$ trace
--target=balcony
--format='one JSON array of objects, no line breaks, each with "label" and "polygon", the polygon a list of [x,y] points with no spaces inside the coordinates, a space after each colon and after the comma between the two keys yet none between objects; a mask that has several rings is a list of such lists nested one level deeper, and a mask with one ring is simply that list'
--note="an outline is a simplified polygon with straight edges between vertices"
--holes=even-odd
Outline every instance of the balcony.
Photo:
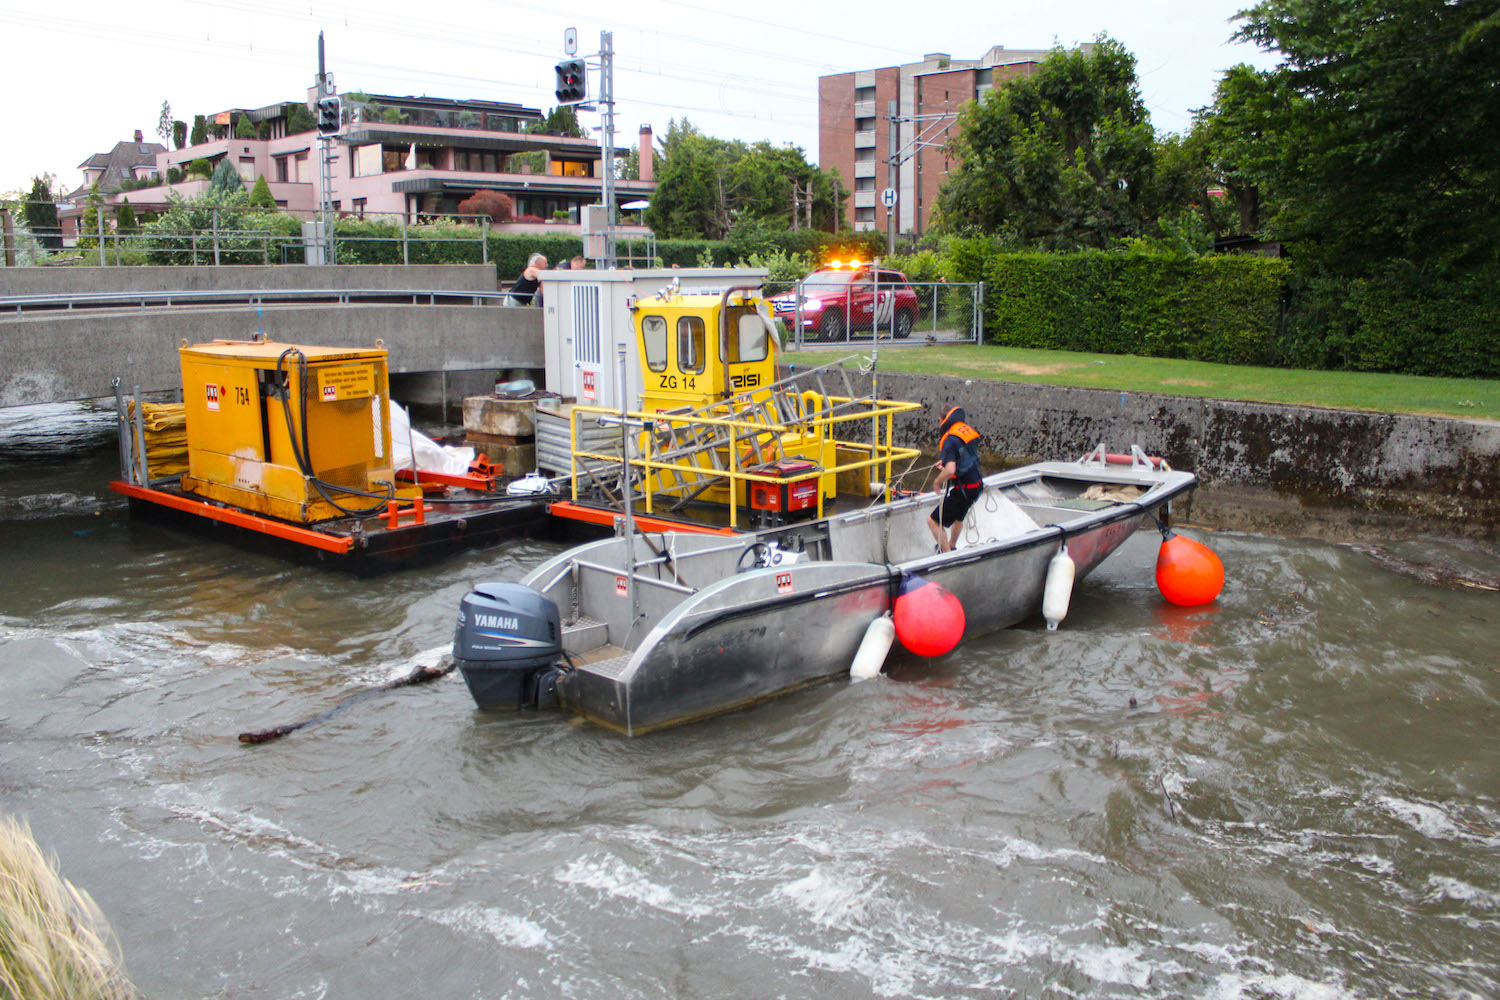
[{"label": "balcony", "polygon": [[876,169],[877,163],[873,160],[855,162],[853,170],[853,175],[856,179],[861,178],[872,178],[876,176]]},{"label": "balcony", "polygon": [[876,143],[876,134],[874,130],[865,130],[854,133],[854,146],[856,149],[865,148],[873,148]]}]

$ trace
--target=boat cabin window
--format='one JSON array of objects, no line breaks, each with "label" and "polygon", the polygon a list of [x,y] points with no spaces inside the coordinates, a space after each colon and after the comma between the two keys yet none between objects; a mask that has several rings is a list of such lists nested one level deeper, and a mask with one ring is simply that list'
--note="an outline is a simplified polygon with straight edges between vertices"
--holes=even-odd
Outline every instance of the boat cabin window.
[{"label": "boat cabin window", "polygon": [[762,318],[754,309],[731,309],[729,317],[728,358],[729,363],[753,362],[764,360],[768,352],[768,331]]},{"label": "boat cabin window", "polygon": [[678,319],[677,330],[678,335],[677,358],[678,369],[686,373],[700,373],[704,371],[706,350],[705,324],[700,316],[684,316]]},{"label": "boat cabin window", "polygon": [[666,369],[668,350],[668,330],[666,320],[661,316],[647,315],[642,318],[641,327],[645,358],[648,369],[653,372],[661,372]]}]

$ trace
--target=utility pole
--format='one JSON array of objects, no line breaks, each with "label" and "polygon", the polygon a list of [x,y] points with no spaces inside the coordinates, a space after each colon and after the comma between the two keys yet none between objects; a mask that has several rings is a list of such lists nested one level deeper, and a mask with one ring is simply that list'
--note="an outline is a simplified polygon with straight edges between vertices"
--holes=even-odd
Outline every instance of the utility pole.
[{"label": "utility pole", "polygon": [[[332,192],[334,134],[325,134],[320,127],[319,141],[321,170],[320,241],[323,251],[324,263],[337,264],[337,257],[334,237],[334,214]],[[320,31],[318,41],[317,103],[319,116],[323,113],[325,99],[333,95],[325,65],[324,34]]]},{"label": "utility pole", "polygon": [[[898,117],[898,102],[891,99],[888,103],[888,134],[887,189],[898,190],[897,178],[899,163],[900,140],[899,135],[899,125],[902,119]],[[895,220],[896,210],[895,205],[886,205],[887,221],[887,255],[894,254],[895,244]]]},{"label": "utility pole", "polygon": [[[953,111],[899,116],[896,101],[890,101],[888,107],[888,124],[889,152],[887,163],[888,190],[893,195],[887,207],[887,253],[894,253],[895,194],[898,190],[897,183],[899,167],[922,147],[940,145],[935,136],[946,132],[948,125],[957,115]],[[921,128],[908,143],[901,143],[899,136],[899,125],[908,122]],[[917,197],[918,184],[914,183],[913,195]]]},{"label": "utility pole", "polygon": [[616,262],[614,153],[614,93],[612,31],[601,31],[600,65],[601,69],[601,91],[600,104],[603,110],[603,167],[605,175],[603,181],[603,200],[605,211],[605,251],[609,269],[614,269]]},{"label": "utility pole", "polygon": [[4,262],[5,267],[16,267],[15,243],[12,219],[10,209],[5,207],[0,207],[0,232],[3,232]]}]

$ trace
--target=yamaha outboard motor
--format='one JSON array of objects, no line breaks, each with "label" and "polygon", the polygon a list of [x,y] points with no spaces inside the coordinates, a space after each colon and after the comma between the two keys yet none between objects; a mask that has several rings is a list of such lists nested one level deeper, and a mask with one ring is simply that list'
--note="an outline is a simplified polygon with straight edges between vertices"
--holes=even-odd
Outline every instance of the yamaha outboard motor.
[{"label": "yamaha outboard motor", "polygon": [[452,654],[478,706],[483,709],[504,709],[548,707],[557,703],[556,682],[561,673],[560,613],[554,603],[528,587],[514,582],[482,583],[462,598]]}]

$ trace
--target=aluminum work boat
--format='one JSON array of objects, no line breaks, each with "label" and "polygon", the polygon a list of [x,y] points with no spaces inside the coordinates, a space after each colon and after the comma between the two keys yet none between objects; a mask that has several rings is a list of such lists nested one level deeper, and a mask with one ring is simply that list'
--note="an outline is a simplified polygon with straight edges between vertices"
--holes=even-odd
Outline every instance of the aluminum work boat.
[{"label": "aluminum work boat", "polygon": [[[1144,522],[1195,487],[1197,479],[1133,449],[1130,457],[1106,455],[1102,449],[1075,462],[1043,462],[988,476],[953,552],[939,553],[926,522],[938,498],[932,492],[910,495],[823,517],[742,534],[634,533],[581,545],[544,562],[520,581],[479,584],[462,600],[453,655],[480,708],[561,707],[631,736],[744,706],[815,683],[849,675],[869,636],[915,582],[936,583],[960,604],[963,639],[1014,625],[1061,601],[1064,615],[1070,591]],[[1054,571],[1061,551],[1071,560],[1066,575]]]}]

